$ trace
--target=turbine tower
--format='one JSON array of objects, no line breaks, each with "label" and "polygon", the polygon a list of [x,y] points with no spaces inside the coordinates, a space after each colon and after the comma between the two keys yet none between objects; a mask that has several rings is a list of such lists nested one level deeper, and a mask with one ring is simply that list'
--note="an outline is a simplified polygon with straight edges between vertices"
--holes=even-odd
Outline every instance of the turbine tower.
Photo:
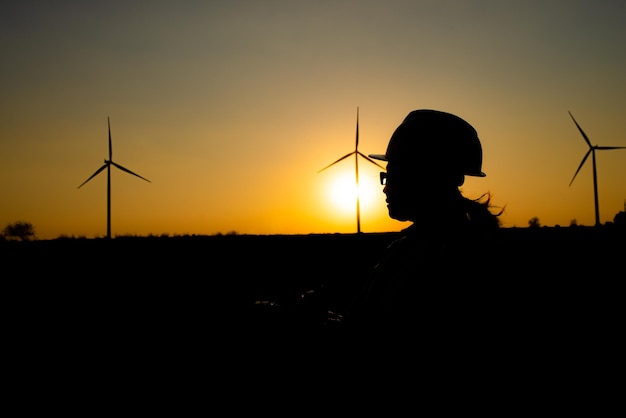
[{"label": "turbine tower", "polygon": [[112,161],[112,146],[110,124],[110,118],[107,118],[108,122],[108,136],[109,156],[109,160],[104,159],[104,164],[97,170],[86,180],[80,185],[79,184],[78,189],[88,182],[106,168],[107,170],[107,239],[111,239],[111,164],[119,169],[149,182],[151,181]]},{"label": "turbine tower", "polygon": [[358,166],[359,156],[363,157],[368,161],[383,169],[386,169],[362,153],[358,150],[359,140],[359,109],[357,106],[356,131],[356,137],[355,150],[343,156],[327,166],[318,171],[318,173],[325,170],[335,164],[353,155],[354,155],[355,159],[355,168],[356,190],[356,211],[357,233],[361,233],[360,222],[360,202],[359,179],[359,171]]},{"label": "turbine tower", "polygon": [[589,149],[584,156],[569,185],[571,186],[576,176],[591,153],[592,159],[593,182],[594,190],[595,216],[595,226],[600,226],[598,195],[597,182],[596,157],[595,151],[598,150],[626,149],[626,147],[604,146],[592,145],[590,141],[585,133],[576,121],[570,111],[568,111],[569,114],[589,147]]}]

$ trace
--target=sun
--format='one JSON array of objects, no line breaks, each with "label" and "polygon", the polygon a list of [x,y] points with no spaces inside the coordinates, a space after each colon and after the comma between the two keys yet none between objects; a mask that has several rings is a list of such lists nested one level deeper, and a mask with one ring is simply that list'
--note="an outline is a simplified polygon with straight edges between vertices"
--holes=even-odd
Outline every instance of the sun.
[{"label": "sun", "polygon": [[337,212],[345,214],[356,214],[357,196],[359,200],[360,210],[361,214],[370,210],[381,204],[382,194],[382,186],[376,181],[377,177],[367,171],[359,176],[358,191],[357,188],[355,173],[347,173],[343,172],[336,175],[330,182],[328,186],[328,197],[331,204]]}]

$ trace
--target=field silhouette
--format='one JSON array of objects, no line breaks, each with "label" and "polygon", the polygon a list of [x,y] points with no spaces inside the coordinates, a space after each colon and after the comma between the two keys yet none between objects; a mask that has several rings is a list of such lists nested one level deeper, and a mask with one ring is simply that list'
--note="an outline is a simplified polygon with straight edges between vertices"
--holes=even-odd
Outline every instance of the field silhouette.
[{"label": "field silhouette", "polygon": [[[0,243],[7,272],[3,280],[9,301],[10,321],[16,328],[55,337],[73,337],[81,333],[138,338],[149,335],[175,335],[188,338],[209,332],[244,335],[267,332],[298,333],[340,332],[340,316],[360,287],[388,244],[398,237],[400,233],[363,233],[355,234],[183,236],[179,237],[120,237],[113,239],[60,239],[25,242],[7,241]],[[525,326],[544,333],[567,329],[574,332],[612,335],[623,326],[622,313],[626,232],[622,227],[572,227],[502,228],[498,241],[488,250],[494,254],[492,266],[466,266],[478,273],[480,293],[466,295],[480,303],[482,309],[493,308],[493,316],[510,316],[525,322]]]}]

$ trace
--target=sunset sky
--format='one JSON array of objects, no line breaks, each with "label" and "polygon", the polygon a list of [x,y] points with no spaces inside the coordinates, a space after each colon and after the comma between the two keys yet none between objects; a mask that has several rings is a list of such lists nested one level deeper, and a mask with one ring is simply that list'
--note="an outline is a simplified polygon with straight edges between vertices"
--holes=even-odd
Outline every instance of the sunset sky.
[{"label": "sunset sky", "polygon": [[[526,227],[533,216],[543,225],[595,224],[591,157],[570,186],[569,182],[589,148],[567,112],[571,112],[594,145],[626,147],[626,2],[619,0],[463,1],[435,0],[335,1],[257,0],[191,1],[3,1],[0,17],[0,228],[19,219],[32,223],[40,240],[62,236],[97,237],[106,236],[106,170],[78,189],[108,158],[107,117],[111,123],[113,161],[152,181],[147,182],[112,167],[112,235],[356,233],[355,160],[351,157],[318,174],[319,170],[354,149],[358,106],[361,153],[383,153],[393,131],[411,109],[428,108],[456,113],[475,126],[482,143],[485,178],[468,177],[462,193],[472,198],[491,191],[494,203],[507,208],[501,218],[504,227]],[[596,152],[601,223],[609,221],[624,208],[626,197],[626,149]],[[376,166],[360,158],[361,228],[363,232],[397,231],[410,225],[389,219]]]}]

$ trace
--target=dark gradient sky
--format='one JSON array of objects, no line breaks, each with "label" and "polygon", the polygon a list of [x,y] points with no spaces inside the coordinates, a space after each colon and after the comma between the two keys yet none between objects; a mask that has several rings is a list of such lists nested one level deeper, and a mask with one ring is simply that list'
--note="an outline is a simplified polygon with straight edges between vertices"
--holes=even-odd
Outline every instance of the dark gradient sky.
[{"label": "dark gradient sky", "polygon": [[[111,118],[114,161],[152,181],[148,183],[115,169],[112,174],[112,234],[208,234],[221,233],[281,234],[355,231],[354,164],[352,158],[318,174],[319,169],[354,149],[356,107],[360,108],[360,150],[366,154],[384,152],[391,133],[411,109],[432,108],[454,112],[474,125],[483,143],[485,179],[468,179],[463,191],[470,197],[491,191],[496,204],[505,205],[504,226],[524,226],[536,215],[543,225],[594,224],[591,160],[587,162],[572,185],[568,184],[588,148],[568,114],[570,110],[595,145],[626,146],[626,24],[625,1],[387,1],[112,1],[23,1],[4,4],[0,16],[0,47],[2,51],[0,109],[0,226],[21,219],[34,223],[40,239],[68,235],[93,237],[106,235],[106,172],[77,189],[107,159],[107,117]],[[601,220],[607,222],[622,209],[626,198],[626,150],[602,151],[597,156]],[[361,224],[363,232],[394,231],[409,225],[388,219],[376,167],[361,161]]]}]

